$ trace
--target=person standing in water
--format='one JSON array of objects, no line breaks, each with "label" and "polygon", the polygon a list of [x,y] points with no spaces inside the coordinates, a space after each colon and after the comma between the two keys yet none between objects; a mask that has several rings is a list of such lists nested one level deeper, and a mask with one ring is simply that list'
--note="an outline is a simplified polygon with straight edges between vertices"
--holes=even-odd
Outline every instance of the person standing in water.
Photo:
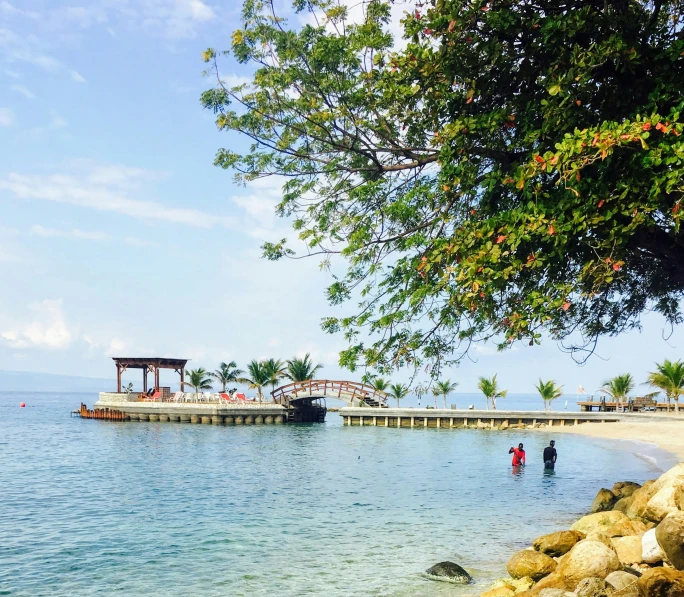
[{"label": "person standing in water", "polygon": [[521,442],[517,448],[511,447],[508,454],[513,454],[512,462],[512,466],[516,467],[525,464],[525,452],[523,448],[523,444]]},{"label": "person standing in water", "polygon": [[543,456],[544,464],[546,469],[554,469],[557,458],[557,452],[555,448],[555,441],[551,439],[549,446],[546,447],[543,452]]}]

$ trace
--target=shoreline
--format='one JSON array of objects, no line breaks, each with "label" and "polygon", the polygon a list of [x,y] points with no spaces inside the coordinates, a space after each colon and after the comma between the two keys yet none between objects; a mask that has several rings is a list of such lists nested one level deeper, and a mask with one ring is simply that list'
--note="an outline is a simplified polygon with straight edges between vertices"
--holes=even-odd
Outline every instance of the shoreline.
[{"label": "shoreline", "polygon": [[662,420],[654,420],[655,417],[648,420],[635,420],[606,423],[585,423],[577,426],[555,427],[551,430],[545,427],[534,431],[551,432],[555,434],[570,434],[606,440],[617,440],[623,442],[636,442],[653,446],[668,453],[678,462],[684,461],[684,416],[677,420],[663,415]]}]

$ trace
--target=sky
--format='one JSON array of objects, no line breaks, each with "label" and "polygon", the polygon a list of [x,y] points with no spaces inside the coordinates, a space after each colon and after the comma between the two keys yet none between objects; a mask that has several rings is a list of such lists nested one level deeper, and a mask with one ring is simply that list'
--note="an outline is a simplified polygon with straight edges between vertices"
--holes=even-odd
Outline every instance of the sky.
[{"label": "sky", "polygon": [[[239,2],[191,0],[0,0],[0,369],[99,377],[113,377],[112,356],[165,356],[191,359],[190,366],[214,369],[220,361],[236,360],[241,367],[254,358],[303,356],[307,352],[324,365],[321,377],[358,380],[361,374],[340,370],[336,356],[344,346],[343,338],[322,333],[321,318],[348,312],[354,307],[328,307],[323,293],[330,279],[313,259],[274,263],[260,259],[260,244],[289,235],[289,224],[273,215],[280,194],[278,181],[264,180],[245,188],[234,185],[232,175],[211,165],[217,148],[245,149],[248,143],[234,134],[217,132],[212,115],[201,108],[198,96],[212,84],[202,76],[201,52],[208,47],[228,48],[232,31],[239,26]],[[475,346],[469,358],[446,373],[462,392],[475,392],[478,376],[497,374],[501,385],[513,392],[533,392],[538,377],[553,378],[572,394],[580,383],[591,392],[610,376],[630,371],[640,383],[657,360],[684,357],[684,332],[680,327],[666,340],[666,328],[658,316],[645,316],[643,331],[601,341],[596,354],[581,368],[553,342],[497,353],[491,345]],[[224,64],[223,76],[237,82],[250,74],[230,61]],[[408,380],[408,372],[399,371],[392,381]]]}]

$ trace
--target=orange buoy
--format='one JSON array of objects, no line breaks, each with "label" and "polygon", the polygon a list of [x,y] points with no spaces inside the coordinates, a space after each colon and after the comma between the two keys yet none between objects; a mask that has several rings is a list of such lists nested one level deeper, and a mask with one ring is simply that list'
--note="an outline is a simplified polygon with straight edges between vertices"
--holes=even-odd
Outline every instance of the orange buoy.
[{"label": "orange buoy", "polygon": [[25,408],[26,406],[25,402],[21,402],[20,405],[21,408]]}]

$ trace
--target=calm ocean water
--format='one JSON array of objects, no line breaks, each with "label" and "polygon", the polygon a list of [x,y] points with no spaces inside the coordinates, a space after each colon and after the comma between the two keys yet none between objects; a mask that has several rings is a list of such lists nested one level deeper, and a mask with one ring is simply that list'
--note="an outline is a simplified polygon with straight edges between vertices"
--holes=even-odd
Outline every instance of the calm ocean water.
[{"label": "calm ocean water", "polygon": [[[552,434],[342,427],[339,416],[331,412],[328,424],[301,426],[218,427],[161,423],[110,423],[69,418],[69,412],[84,401],[92,405],[95,395],[0,393],[0,595],[25,596],[228,596],[369,595],[403,597],[477,594],[505,572],[505,562],[514,549],[526,547],[536,535],[562,528],[584,512],[598,489],[624,479],[645,481],[673,462],[666,455],[644,444],[618,444],[564,435],[557,438],[559,461],[555,475],[543,474],[540,454]],[[421,574],[428,566],[445,559],[456,561],[472,572],[479,584],[467,588],[426,580]],[[508,448],[522,440],[528,452],[528,466],[521,474],[512,474]]]}]

